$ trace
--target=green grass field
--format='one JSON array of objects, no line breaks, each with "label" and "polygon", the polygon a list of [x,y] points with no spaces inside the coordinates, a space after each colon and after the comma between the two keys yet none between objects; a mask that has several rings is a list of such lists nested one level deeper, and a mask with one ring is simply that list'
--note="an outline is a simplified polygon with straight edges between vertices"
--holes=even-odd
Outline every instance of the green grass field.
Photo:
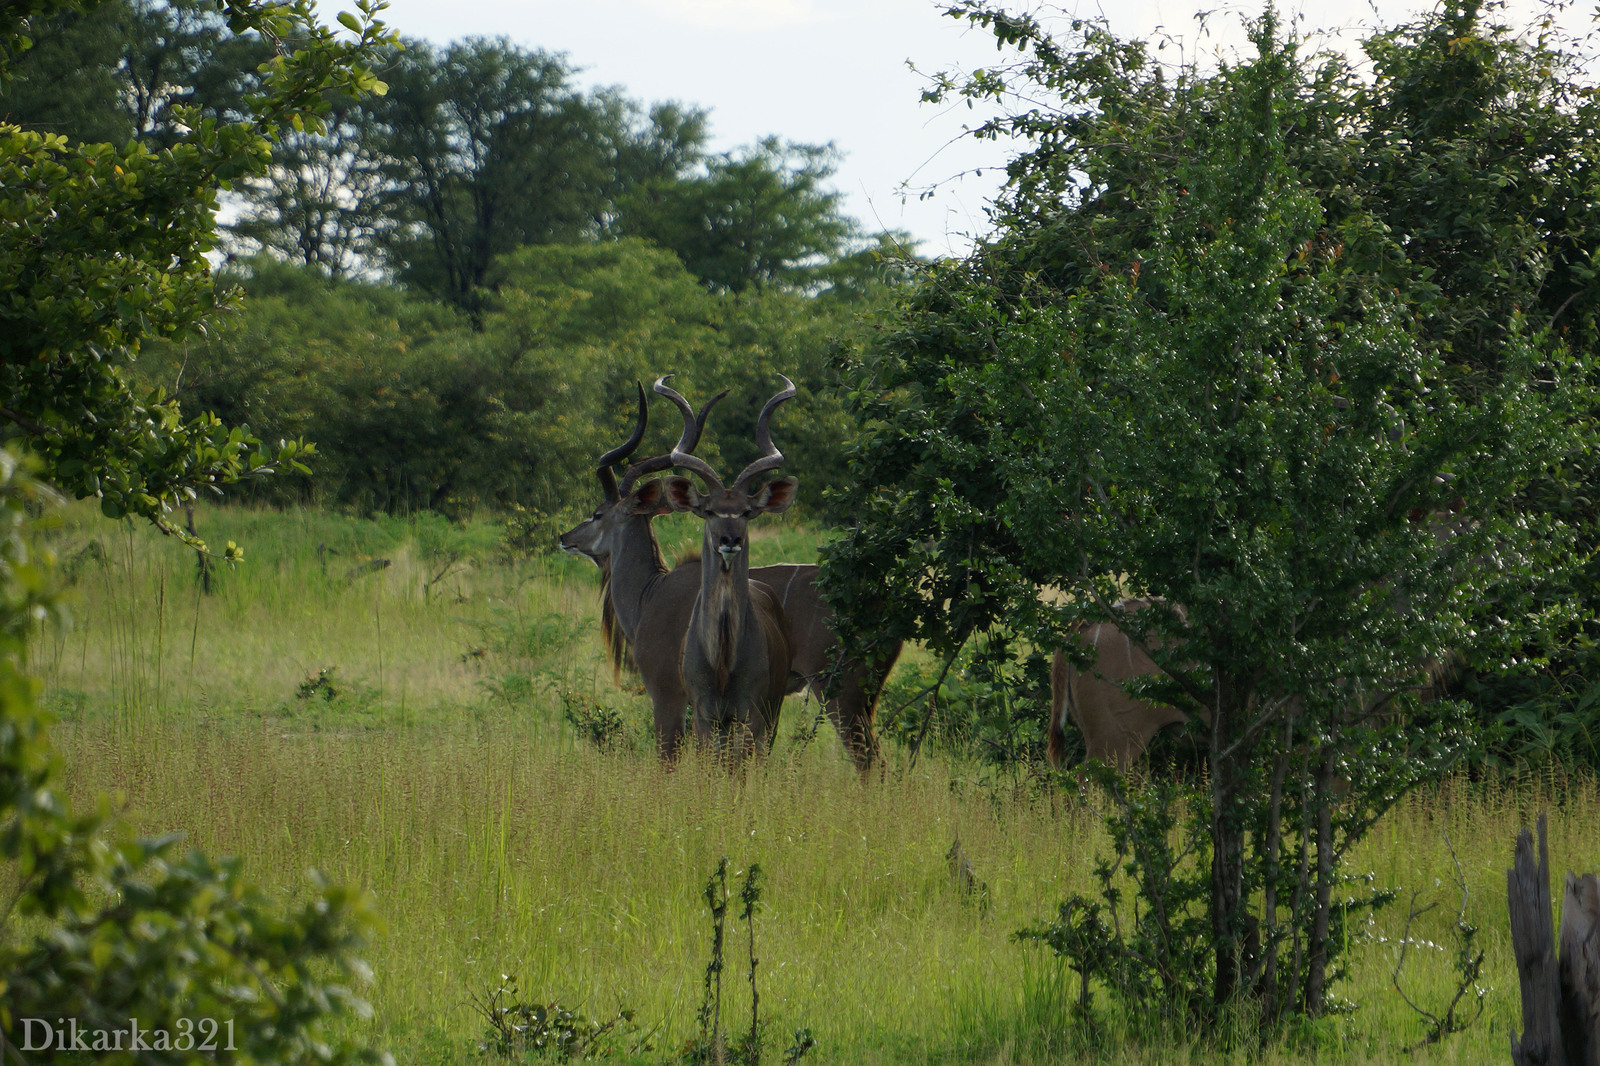
[{"label": "green grass field", "polygon": [[[1073,891],[1089,891],[1092,856],[1104,845],[1091,802],[937,752],[908,770],[907,753],[889,744],[887,773],[863,785],[827,725],[808,738],[817,707],[791,698],[772,758],[734,777],[690,759],[670,774],[657,767],[647,733],[648,701],[626,682],[618,689],[599,651],[597,571],[586,561],[551,555],[518,562],[498,558],[498,527],[232,510],[201,514],[201,535],[245,544],[247,562],[200,593],[192,554],[147,530],[74,507],[50,535],[61,558],[72,622],[36,645],[70,791],[81,800],[110,791],[145,833],[182,832],[196,847],[241,856],[257,883],[292,896],[312,868],[371,889],[387,923],[372,951],[372,1038],[403,1063],[476,1062],[484,1025],[472,1005],[511,973],[527,995],[607,1018],[623,1005],[658,1034],[648,1062],[670,1061],[694,1035],[711,930],[701,890],[720,857],[763,866],[768,882],[756,929],[762,1011],[772,1024],[767,1062],[778,1062],[794,1028],[810,1027],[819,1042],[806,1063],[1400,1062],[1426,1029],[1392,985],[1407,899],[1438,905],[1417,920],[1402,982],[1417,1003],[1440,1012],[1455,982],[1447,938],[1461,900],[1452,880],[1451,842],[1468,884],[1466,919],[1482,927],[1486,1011],[1470,1030],[1408,1058],[1419,1063],[1504,1062],[1519,1009],[1505,916],[1504,873],[1520,821],[1551,806],[1554,870],[1600,868],[1600,795],[1589,782],[1546,779],[1512,789],[1446,781],[1406,802],[1368,837],[1354,865],[1402,891],[1402,903],[1374,917],[1351,946],[1352,977],[1336,989],[1356,1010],[1248,1055],[1135,1036],[1125,1022],[1091,1037],[1067,1024],[1075,978],[1038,949],[1008,939]],[[776,521],[759,530],[753,563],[814,557],[815,534]],[[729,1028],[748,1023],[744,924],[731,922],[726,1001]],[[985,907],[953,880],[945,855],[957,838],[988,889]],[[595,721],[615,712],[627,728],[605,751],[566,712]],[[671,546],[694,544],[698,527],[662,520]]]}]

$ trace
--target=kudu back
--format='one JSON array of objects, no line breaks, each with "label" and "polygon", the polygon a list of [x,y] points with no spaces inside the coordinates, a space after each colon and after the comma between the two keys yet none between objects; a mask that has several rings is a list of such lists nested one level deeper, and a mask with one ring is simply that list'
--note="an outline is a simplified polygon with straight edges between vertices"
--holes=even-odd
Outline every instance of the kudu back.
[{"label": "kudu back", "polygon": [[[1178,709],[1131,697],[1120,683],[1136,677],[1159,674],[1160,670],[1143,648],[1135,644],[1120,628],[1108,622],[1076,625],[1073,638],[1095,652],[1094,664],[1087,670],[1080,670],[1069,656],[1057,650],[1052,667],[1052,710],[1048,732],[1047,755],[1056,766],[1065,761],[1067,724],[1070,719],[1083,734],[1086,758],[1096,758],[1125,770],[1138,761],[1160,729],[1188,721],[1188,716]],[[1127,599],[1115,605],[1120,612],[1135,611],[1150,605],[1151,600]]]},{"label": "kudu back", "polygon": [[[1134,643],[1127,633],[1109,621],[1075,626],[1074,638],[1095,652],[1095,662],[1089,670],[1080,670],[1068,655],[1058,650],[1052,665],[1052,711],[1048,734],[1047,754],[1054,765],[1061,765],[1066,755],[1066,728],[1069,720],[1080,729],[1085,743],[1085,758],[1098,758],[1125,771],[1138,761],[1161,729],[1189,721],[1188,715],[1175,708],[1129,696],[1122,683],[1134,678],[1162,673],[1144,648]],[[1351,722],[1384,713],[1396,695],[1410,691],[1427,701],[1450,676],[1453,664],[1430,661],[1417,668],[1417,677],[1397,678],[1395,687],[1349,708],[1348,717]],[[1116,603],[1117,611],[1128,614],[1150,607],[1152,600],[1131,598]],[[1182,606],[1174,608],[1183,616]]]},{"label": "kudu back", "polygon": [[[671,509],[663,501],[659,480],[635,485],[641,477],[671,467],[670,453],[649,458],[626,468],[619,486],[613,467],[628,460],[642,440],[648,424],[648,404],[640,386],[635,427],[627,442],[601,456],[595,471],[605,497],[592,516],[560,536],[562,550],[590,558],[602,571],[602,628],[613,663],[619,670],[625,657],[631,660],[653,704],[659,755],[669,761],[681,746],[687,702],[678,661],[699,586],[701,561],[695,558],[668,571],[653,531],[652,518]],[[750,569],[750,579],[770,588],[789,619],[791,692],[808,686],[827,712],[857,768],[864,772],[878,762],[878,745],[873,723],[878,696],[899,651],[898,643],[881,662],[844,659],[832,628],[832,615],[817,583],[819,568],[814,564],[781,563]],[[692,453],[710,409],[725,393],[711,399],[691,424],[687,419],[678,450]],[[839,675],[835,695],[828,699],[825,689],[835,672]]]},{"label": "kudu back", "polygon": [[[691,513],[703,520],[700,588],[682,644],[681,664],[684,686],[693,710],[695,738],[736,763],[749,754],[765,755],[775,734],[783,699],[790,688],[790,639],[788,618],[775,594],[763,583],[750,581],[748,522],[757,515],[782,513],[793,503],[798,483],[794,477],[779,478],[752,489],[756,476],[778,469],[784,457],[771,441],[770,420],[777,407],[795,395],[795,386],[785,377],[785,388],[768,401],[757,418],[756,439],[762,454],[726,486],[709,464],[684,450],[673,451],[672,464],[697,474],[706,483],[703,491],[688,478],[674,474],[662,480],[667,502],[675,510]],[[692,408],[661,379],[655,383],[656,391],[674,400],[689,420]]]}]

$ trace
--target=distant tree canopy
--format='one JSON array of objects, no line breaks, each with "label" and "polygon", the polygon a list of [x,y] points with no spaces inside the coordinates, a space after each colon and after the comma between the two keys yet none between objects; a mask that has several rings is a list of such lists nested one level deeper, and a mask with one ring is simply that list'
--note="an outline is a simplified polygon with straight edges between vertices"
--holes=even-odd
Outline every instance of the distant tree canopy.
[{"label": "distant tree canopy", "polygon": [[708,119],[703,111],[668,103],[645,109],[615,89],[580,92],[564,57],[516,46],[503,39],[468,39],[440,49],[410,41],[386,73],[393,85],[388,96],[352,118],[352,135],[380,176],[371,210],[379,258],[399,279],[476,315],[499,280],[492,271],[495,258],[527,245],[580,243],[635,235],[673,253],[709,289],[737,294],[767,287],[807,293],[849,280],[853,255],[868,244],[826,183],[833,173],[832,149],[768,139],[753,148],[715,156],[707,154]]},{"label": "distant tree canopy", "polygon": [[[628,435],[635,384],[669,372],[690,396],[732,387],[735,393],[719,407],[701,454],[737,465],[754,458],[753,422],[781,371],[802,387],[775,429],[791,470],[802,477],[805,505],[817,514],[826,487],[842,488],[844,440],[850,429],[828,367],[833,338],[858,336],[857,303],[767,291],[736,302],[709,291],[671,253],[633,238],[588,244],[527,246],[494,261],[499,283],[475,316],[391,286],[339,280],[271,260],[249,264],[247,310],[237,320],[200,338],[155,347],[140,364],[141,381],[167,388],[188,408],[207,410],[270,438],[315,439],[319,453],[313,477],[276,478],[251,490],[258,498],[306,500],[394,513],[431,509],[454,515],[517,506],[548,512],[593,506],[593,460]],[[658,415],[648,446],[671,447],[676,412]]]},{"label": "distant tree canopy", "polygon": [[646,116],[617,92],[580,93],[570,85],[571,71],[563,57],[516,47],[506,40],[471,39],[438,50],[415,40],[393,58],[393,91],[373,112],[369,133],[390,183],[383,194],[384,212],[393,224],[384,252],[399,277],[464,309],[475,309],[484,292],[493,259],[523,245],[592,241],[606,232],[622,190],[642,182],[676,176],[678,163],[699,153],[704,132],[703,116],[664,107]]},{"label": "distant tree canopy", "polygon": [[[768,140],[719,156],[707,152],[707,113],[672,102],[645,108],[616,89],[581,90],[566,57],[496,38],[471,38],[440,47],[415,39],[391,50],[379,65],[391,92],[361,101],[331,95],[323,129],[285,129],[270,168],[235,183],[234,250],[261,249],[341,276],[386,274],[477,316],[496,283],[493,261],[519,247],[637,236],[673,252],[706,287],[735,294],[766,287],[810,292],[854,283],[864,265],[856,255],[876,243],[840,212],[839,195],[826,186],[835,166],[832,148]],[[192,106],[221,119],[241,113],[260,84],[255,69],[272,51],[258,34],[232,32],[221,0],[107,0],[91,19],[70,11],[32,16],[26,24],[37,45],[19,57],[14,78],[0,89],[0,119],[85,141],[172,143],[174,107]]]},{"label": "distant tree canopy", "polygon": [[702,172],[677,175],[633,188],[620,205],[619,231],[635,234],[677,253],[687,268],[713,289],[737,294],[753,288],[775,287],[801,289],[820,284],[856,240],[857,226],[839,213],[839,194],[825,187],[834,170],[831,148],[787,143],[770,137],[753,148],[706,159]]},{"label": "distant tree canopy", "polygon": [[154,148],[172,144],[181,137],[177,108],[196,107],[209,117],[240,118],[249,111],[249,94],[262,88],[258,67],[271,58],[274,49],[253,30],[232,30],[221,3],[210,0],[103,0],[89,8],[55,7],[23,18],[20,28],[34,43],[9,64],[9,79],[0,89],[0,120],[15,123],[30,131],[62,135],[70,140],[121,146],[135,138]]}]

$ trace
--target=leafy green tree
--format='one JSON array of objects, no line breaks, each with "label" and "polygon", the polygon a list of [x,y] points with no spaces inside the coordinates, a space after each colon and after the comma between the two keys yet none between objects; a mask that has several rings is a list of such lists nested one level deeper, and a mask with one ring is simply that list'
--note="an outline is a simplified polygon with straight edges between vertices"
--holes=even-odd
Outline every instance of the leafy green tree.
[{"label": "leafy green tree", "polygon": [[[146,341],[191,329],[219,304],[203,256],[214,227],[215,185],[259,168],[268,152],[266,134],[284,122],[314,123],[323,91],[377,88],[362,59],[386,34],[371,5],[340,18],[355,38],[341,40],[316,21],[309,3],[273,4],[227,0],[229,30],[300,45],[275,55],[251,117],[230,123],[202,120],[194,110],[172,112],[188,130],[158,154],[131,140],[120,148],[0,127],[0,393],[8,443],[28,446],[51,481],[84,495],[98,494],[108,515],[140,514],[170,529],[166,510],[199,488],[259,473],[296,455],[290,446],[270,460],[245,433],[206,417],[184,421],[177,406],[159,395],[141,396],[130,387],[127,367]],[[329,1031],[338,1016],[366,1010],[351,989],[366,973],[357,953],[373,927],[370,901],[355,890],[316,884],[302,907],[284,910],[244,880],[236,863],[177,853],[176,839],[137,840],[110,819],[106,802],[93,815],[74,814],[53,789],[56,769],[26,663],[27,642],[50,607],[49,560],[33,551],[26,516],[51,494],[35,486],[11,450],[0,447],[0,843],[11,900],[0,934],[0,1056],[14,1060],[39,1021],[122,1034],[106,1062],[213,1062],[217,1053],[199,1047],[194,1019],[231,1019],[232,1057],[242,1062],[372,1062],[386,1058]],[[51,17],[67,5],[34,0],[0,12],[0,74],[29,47],[29,19]],[[75,1061],[75,1046],[54,1044],[28,1061]]]},{"label": "leafy green tree", "polygon": [[564,59],[497,41],[473,40],[451,45],[441,53],[417,41],[390,62],[395,88],[386,102],[335,101],[326,132],[297,131],[282,138],[271,171],[246,183],[242,200],[244,217],[229,228],[244,251],[262,249],[339,274],[373,274],[385,266],[421,289],[463,308],[477,308],[495,282],[490,265],[496,257],[522,245],[589,240],[611,230],[618,190],[675,181],[701,158],[706,113],[669,102],[644,111],[613,89],[583,95],[570,86],[571,72]]},{"label": "leafy green tree", "polygon": [[880,302],[889,294],[908,285],[924,262],[917,252],[917,241],[906,231],[882,231],[817,269],[815,282],[825,303],[850,303],[865,308]]},{"label": "leafy green tree", "polygon": [[58,133],[76,141],[122,144],[134,136],[151,146],[166,146],[184,137],[181,109],[195,107],[210,118],[239,119],[248,112],[248,96],[261,88],[257,67],[271,57],[272,47],[255,31],[236,32],[229,27],[222,0],[104,0],[89,15],[71,6],[28,18],[23,29],[34,43],[8,68],[11,76],[0,92],[0,109],[9,121],[40,132]]},{"label": "leafy green tree", "polygon": [[[856,528],[827,550],[827,580],[853,641],[914,637],[951,656],[974,634],[1016,632],[1050,648],[1077,622],[1113,622],[1151,653],[1164,675],[1141,692],[1187,711],[1208,757],[1205,788],[1144,794],[1110,776],[1120,811],[1101,901],[1075,900],[1056,943],[1144,1016],[1211,1026],[1235,1000],[1250,999],[1267,1018],[1325,1011],[1350,908],[1384,902],[1381,893],[1348,899],[1342,858],[1401,794],[1449,766],[1464,738],[1448,704],[1420,710],[1408,695],[1423,664],[1470,646],[1484,663],[1513,654],[1542,607],[1531,594],[1554,572],[1569,534],[1557,516],[1507,506],[1588,441],[1588,391],[1570,350],[1508,308],[1470,363],[1432,326],[1451,309],[1436,270],[1411,261],[1404,237],[1384,221],[1386,185],[1365,183],[1360,141],[1379,109],[1339,58],[1305,59],[1268,14],[1250,27],[1258,55],[1205,72],[1164,68],[1096,22],[1079,22],[1059,41],[1034,20],[973,1],[951,9],[1019,51],[1017,65],[945,83],[942,93],[1047,100],[984,129],[1029,137],[995,213],[1000,230],[967,261],[929,269],[894,327],[845,368],[862,426],[854,454]],[[1103,924],[1119,868],[1134,878],[1144,902],[1127,922]],[[1115,604],[1128,592],[1153,600],[1129,612]]]},{"label": "leafy green tree", "polygon": [[30,17],[24,24],[31,46],[8,66],[10,77],[0,85],[0,119],[40,132],[58,133],[86,141],[124,143],[133,136],[134,126],[123,98],[124,83],[116,71],[128,41],[120,24],[130,12],[122,3],[112,0],[92,16],[73,8]]},{"label": "leafy green tree", "polygon": [[[197,107],[205,117],[237,121],[248,110],[248,97],[260,89],[259,65],[271,57],[271,45],[254,32],[234,33],[227,25],[220,0],[104,0],[89,17],[73,9],[32,18],[27,25],[35,46],[20,55],[8,84],[0,87],[0,112],[24,128],[61,134],[72,140],[121,144],[134,137],[153,147],[164,146],[183,134],[177,116],[184,107]],[[374,151],[370,108],[336,92],[327,98],[322,127],[279,130],[269,169],[237,179],[228,204],[240,215],[224,232],[230,254],[264,249],[341,274],[374,266],[379,235],[384,232],[378,195],[388,187]]]},{"label": "leafy green tree", "polygon": [[240,216],[229,225],[226,246],[238,249],[233,254],[267,251],[290,261],[316,267],[333,276],[349,277],[372,272],[382,263],[382,247],[393,229],[383,205],[391,187],[384,171],[385,160],[376,150],[371,109],[359,100],[334,99],[321,132],[306,129],[285,131],[276,144],[270,169],[238,183]]},{"label": "leafy green tree", "polygon": [[[1462,2],[1420,22],[1379,33],[1367,45],[1375,77],[1356,83],[1353,103],[1369,117],[1339,153],[1308,157],[1304,166],[1324,188],[1362,188],[1364,205],[1398,236],[1406,261],[1396,281],[1431,298],[1422,301],[1422,328],[1468,376],[1496,368],[1510,327],[1546,332],[1573,353],[1592,353],[1600,342],[1594,279],[1600,247],[1600,215],[1593,192],[1600,175],[1600,144],[1593,133],[1600,118],[1580,44],[1566,40],[1548,24],[1531,34],[1500,24],[1495,7]],[[1567,454],[1515,502],[1524,511],[1555,515],[1576,528],[1589,563],[1566,584],[1549,587],[1547,596],[1573,606],[1569,620],[1535,635],[1521,650],[1516,671],[1473,669],[1466,679],[1491,756],[1504,760],[1558,758],[1600,766],[1600,565],[1592,549],[1600,543],[1600,471],[1594,450],[1584,445]]]},{"label": "leafy green tree", "polygon": [[[166,147],[186,138],[186,109],[195,108],[203,115],[220,121],[250,121],[252,96],[262,90],[259,67],[272,59],[275,50],[289,42],[270,40],[277,31],[235,23],[225,0],[126,0],[128,13],[122,26],[126,42],[119,66],[135,132],[146,143]],[[283,27],[292,36],[295,27]]]},{"label": "leafy green tree", "polygon": [[675,109],[658,109],[646,118],[616,91],[581,93],[570,85],[572,71],[563,57],[512,45],[509,41],[478,38],[451,44],[441,51],[414,41],[393,59],[393,90],[375,112],[380,128],[375,136],[393,187],[389,198],[394,228],[387,252],[398,277],[473,314],[481,310],[494,258],[523,245],[577,242],[598,236],[606,226],[617,193],[631,177],[624,168],[635,163],[654,173],[698,149],[704,121]]},{"label": "leafy green tree", "polygon": [[[0,325],[0,421],[5,437],[40,456],[48,480],[77,496],[97,496],[108,516],[139,515],[176,534],[169,510],[201,490],[283,469],[297,462],[302,447],[291,442],[269,452],[242,427],[228,428],[209,415],[187,417],[163,395],[138,393],[130,386],[127,369],[148,341],[189,332],[228,301],[214,286],[205,252],[213,245],[218,186],[261,171],[270,161],[269,134],[286,125],[317,125],[328,93],[360,93],[383,88],[364,60],[387,35],[370,0],[341,19],[352,35],[343,39],[316,21],[308,0],[285,4],[230,0],[223,8],[230,31],[284,44],[264,68],[262,92],[251,99],[249,115],[233,122],[205,118],[180,108],[173,114],[188,123],[160,152],[134,141],[118,147],[0,125]],[[28,17],[60,11],[64,6],[36,4],[0,19],[4,55],[26,52]]]},{"label": "leafy green tree", "polygon": [[676,252],[689,270],[713,290],[738,294],[753,288],[777,287],[806,292],[819,284],[829,265],[849,254],[858,227],[839,211],[840,194],[826,185],[837,167],[834,147],[788,143],[772,136],[749,148],[708,159],[702,173],[677,176],[633,189],[623,200],[618,229]]}]

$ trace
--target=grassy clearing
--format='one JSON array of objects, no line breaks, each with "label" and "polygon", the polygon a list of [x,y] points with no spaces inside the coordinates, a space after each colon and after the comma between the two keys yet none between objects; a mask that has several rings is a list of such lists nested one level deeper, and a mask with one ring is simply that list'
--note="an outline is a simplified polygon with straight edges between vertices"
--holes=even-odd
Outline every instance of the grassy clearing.
[{"label": "grassy clearing", "polygon": [[[54,535],[72,584],[75,624],[39,646],[72,792],[119,794],[145,832],[181,831],[198,847],[242,856],[259,883],[294,894],[309,867],[371,888],[389,925],[373,952],[375,1036],[405,1063],[466,1061],[482,1028],[468,1000],[514,972],[525,992],[604,1016],[623,1004],[660,1030],[656,1062],[692,1038],[710,932],[701,891],[719,856],[764,866],[769,882],[757,931],[762,1003],[779,1050],[795,1026],[810,1026],[820,1042],[808,1063],[1214,1062],[1230,1058],[1173,1042],[1154,1047],[1113,1031],[1094,1040],[1063,1025],[1076,977],[1007,938],[1073,891],[1085,891],[1102,836],[1087,802],[936,754],[906,773],[904,752],[891,751],[887,777],[863,787],[827,728],[805,740],[816,707],[792,700],[773,759],[736,780],[691,761],[665,774],[648,753],[645,698],[614,686],[598,652],[595,570],[561,556],[518,563],[495,559],[494,528],[231,511],[213,515],[200,532],[245,543],[249,561],[208,596],[196,593],[192,559],[177,545],[74,508]],[[1470,1032],[1414,1056],[1415,1062],[1501,1062],[1518,1011],[1502,895],[1511,842],[1522,817],[1552,804],[1554,868],[1600,866],[1600,796],[1590,783],[1547,779],[1514,791],[1450,781],[1407,802],[1372,833],[1355,865],[1437,907],[1417,920],[1404,979],[1408,993],[1437,1011],[1454,983],[1446,939],[1458,905],[1447,835],[1469,883],[1468,920],[1483,927],[1489,1009]],[[1395,1062],[1423,1029],[1390,985],[1405,903],[1378,915],[1353,946],[1352,979],[1338,987],[1360,1010],[1266,1049],[1258,1061]],[[569,707],[617,710],[630,725],[618,751],[601,753],[562,714]],[[815,542],[802,528],[774,523],[755,547],[756,563],[809,557]],[[727,981],[729,1026],[748,1016],[742,925],[733,922]],[[945,853],[958,838],[989,893],[984,907],[952,879]],[[696,526],[664,523],[669,541],[693,543]]]}]

